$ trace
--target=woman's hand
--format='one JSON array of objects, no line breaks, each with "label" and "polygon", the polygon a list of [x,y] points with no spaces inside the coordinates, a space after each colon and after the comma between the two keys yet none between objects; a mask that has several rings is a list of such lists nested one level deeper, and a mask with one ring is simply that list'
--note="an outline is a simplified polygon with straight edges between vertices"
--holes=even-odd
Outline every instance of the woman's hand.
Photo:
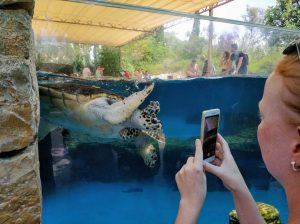
[{"label": "woman's hand", "polygon": [[259,212],[255,202],[251,194],[248,189],[244,180],[233,158],[228,145],[226,141],[218,134],[216,149],[216,153],[215,154],[216,158],[212,165],[204,161],[204,168],[205,170],[214,174],[220,178],[225,186],[232,192],[234,200],[235,206],[239,219],[239,223],[265,223],[265,222]]},{"label": "woman's hand", "polygon": [[230,151],[228,144],[220,134],[219,133],[217,137],[216,152],[215,154],[216,158],[211,165],[210,163],[204,161],[204,169],[220,178],[222,180],[225,187],[232,192],[241,191],[242,191],[248,188],[247,187],[243,178],[240,172]]},{"label": "woman's hand", "polygon": [[189,157],[186,163],[176,175],[175,177],[176,181],[181,197],[178,215],[176,221],[177,224],[182,223],[187,224],[192,223],[196,223],[199,214],[202,207],[203,202],[205,198],[207,189],[206,182],[206,177],[203,171],[203,157],[202,146],[201,141],[197,139],[195,143],[196,148],[195,153],[195,157]]}]

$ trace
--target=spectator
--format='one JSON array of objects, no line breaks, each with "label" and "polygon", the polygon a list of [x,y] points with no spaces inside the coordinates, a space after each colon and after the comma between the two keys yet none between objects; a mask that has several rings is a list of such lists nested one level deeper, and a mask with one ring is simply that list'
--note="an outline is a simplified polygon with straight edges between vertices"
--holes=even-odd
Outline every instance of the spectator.
[{"label": "spectator", "polygon": [[243,53],[242,51],[238,51],[238,45],[236,44],[231,44],[231,48],[230,63],[227,72],[229,74],[234,74],[245,75],[247,74],[248,56],[248,55]]},{"label": "spectator", "polygon": [[151,80],[151,76],[147,70],[146,70],[144,74],[144,77],[145,81],[150,81]]},{"label": "spectator", "polygon": [[126,70],[125,70],[121,72],[122,77],[126,80],[130,80],[130,73]]},{"label": "spectator", "polygon": [[224,51],[220,62],[221,74],[227,74],[227,71],[230,65],[230,53],[228,51]]},{"label": "spectator", "polygon": [[191,63],[188,67],[186,74],[187,74],[187,77],[198,77],[199,75],[199,68],[197,64],[195,59],[193,59]]},{"label": "spectator", "polygon": [[102,78],[103,76],[104,71],[105,69],[103,67],[99,66],[98,65],[95,73],[95,78],[98,79]]},{"label": "spectator", "polygon": [[205,56],[201,56],[201,59],[203,63],[202,72],[202,76],[207,76],[214,75],[215,73],[215,68],[213,64],[211,62],[211,67],[209,72],[208,64],[208,60]]},{"label": "spectator", "polygon": [[140,82],[143,80],[143,76],[141,71],[140,70],[136,70],[134,73],[134,76],[137,81]]},{"label": "spectator", "polygon": [[91,68],[85,67],[84,66],[82,73],[82,77],[85,78],[91,78],[92,77],[92,73],[90,69]]}]

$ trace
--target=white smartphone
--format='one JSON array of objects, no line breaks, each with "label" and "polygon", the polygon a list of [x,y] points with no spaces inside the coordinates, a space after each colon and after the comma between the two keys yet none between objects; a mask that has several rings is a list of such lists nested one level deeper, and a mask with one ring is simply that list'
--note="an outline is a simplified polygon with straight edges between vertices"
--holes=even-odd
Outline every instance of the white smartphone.
[{"label": "white smartphone", "polygon": [[201,133],[201,139],[203,151],[203,159],[208,162],[214,161],[215,157],[215,151],[217,136],[219,123],[220,115],[220,110],[218,109],[210,109],[212,110],[207,110],[202,112]]}]

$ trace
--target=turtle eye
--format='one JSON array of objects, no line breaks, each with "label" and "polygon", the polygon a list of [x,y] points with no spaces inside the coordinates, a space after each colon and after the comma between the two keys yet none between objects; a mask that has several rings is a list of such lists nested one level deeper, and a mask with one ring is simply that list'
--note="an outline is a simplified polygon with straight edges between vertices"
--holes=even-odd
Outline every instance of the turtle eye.
[{"label": "turtle eye", "polygon": [[111,105],[115,102],[113,100],[109,99],[107,99],[107,103],[110,105]]}]

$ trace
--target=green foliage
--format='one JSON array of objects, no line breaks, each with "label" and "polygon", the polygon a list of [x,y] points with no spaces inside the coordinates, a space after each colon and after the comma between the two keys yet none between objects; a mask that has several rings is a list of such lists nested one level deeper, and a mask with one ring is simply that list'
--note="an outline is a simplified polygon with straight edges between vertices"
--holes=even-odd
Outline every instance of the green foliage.
[{"label": "green foliage", "polygon": [[[132,73],[137,70],[147,71],[151,74],[174,73],[185,73],[188,66],[193,58],[196,60],[201,71],[203,64],[200,59],[202,55],[206,56],[208,48],[208,37],[207,33],[201,34],[199,26],[200,20],[194,20],[193,28],[186,41],[176,37],[175,33],[164,32],[163,27],[158,28],[154,33],[139,40],[137,40],[119,48],[111,47],[103,47],[86,45],[59,43],[40,45],[38,42],[36,55],[39,62],[48,62],[72,64],[76,72],[81,72],[84,66],[93,67],[100,65],[105,68],[104,74],[111,76],[118,76],[121,70],[126,70]],[[277,31],[267,31],[260,28],[250,27],[246,27],[245,32],[240,32],[238,28],[234,27],[235,28],[215,37],[212,55],[212,60],[218,74],[219,70],[219,63],[224,50],[229,51],[230,43],[237,43],[242,51],[249,55],[250,61],[248,68],[249,73],[264,74],[269,74],[277,60],[281,57],[282,47],[294,37],[288,33],[281,33]],[[245,21],[255,23],[262,23],[262,21],[269,25],[289,27],[299,27],[300,9],[292,4],[292,0],[277,0],[277,5],[268,9],[264,17],[264,10],[254,7],[247,7],[247,13],[243,17]]]},{"label": "green foliage", "polygon": [[249,53],[249,58],[250,62],[248,68],[249,75],[250,74],[254,74],[269,75],[273,69],[275,64],[282,56],[281,52],[276,48],[271,48],[268,52],[263,52],[259,50],[254,51]]},{"label": "green foliage", "polygon": [[101,66],[105,68],[104,73],[104,75],[113,76],[119,76],[121,70],[120,61],[120,52],[119,48],[113,47],[103,47],[100,51],[99,57],[100,57],[99,59]]},{"label": "green foliage", "polygon": [[92,61],[90,57],[91,47],[90,45],[76,44],[69,43],[63,42],[58,42],[54,40],[48,40],[44,42],[39,39],[35,41],[36,51],[36,58],[37,64],[44,63],[67,64],[73,66],[74,71],[80,73],[84,67],[89,67],[92,69],[94,66]]},{"label": "green foliage", "polygon": [[[247,29],[245,34],[242,38],[242,45],[241,47],[245,50],[252,50],[255,48],[259,48],[261,43],[262,36],[263,34],[261,29],[260,28],[252,27],[246,27]],[[246,14],[242,16],[245,22],[263,24],[264,18],[264,10],[260,8],[256,7],[251,7],[247,6],[246,13]]]},{"label": "green foliage", "polygon": [[[267,9],[265,13],[265,24],[273,26],[290,28],[295,29],[299,29],[300,25],[300,9],[299,5],[295,2],[294,4],[292,0],[277,0],[276,5]],[[268,32],[267,34],[270,46],[271,45],[281,45],[281,46],[285,45],[295,38],[295,36],[294,35],[290,35],[286,33],[274,32]]]},{"label": "green foliage", "polygon": [[[157,74],[173,72],[185,72],[187,67],[190,63],[192,59],[198,59],[199,61],[201,55],[202,55],[207,44],[207,40],[205,38],[194,35],[193,37],[186,41],[179,40],[174,34],[170,33],[159,34],[155,33],[154,35],[149,36],[145,38],[131,43],[121,48],[121,59],[122,69],[128,71],[132,73],[136,70],[142,70],[147,71],[152,74]],[[163,35],[163,39],[161,38]]]},{"label": "green foliage", "polygon": [[194,38],[195,38],[199,37],[200,33],[200,19],[196,18],[194,18],[193,26],[192,31],[190,36],[190,40]]},{"label": "green foliage", "polygon": [[300,26],[300,9],[299,5],[298,5],[291,0],[277,0],[276,2],[276,6],[270,7],[266,10],[265,17],[265,22],[267,25],[271,25],[280,27],[299,28]]},{"label": "green foliage", "polygon": [[141,69],[150,71],[147,69],[149,68],[151,73],[152,71],[151,67],[162,62],[166,56],[167,50],[164,44],[159,37],[155,36],[149,36],[145,38],[131,43],[127,45],[122,48],[122,68],[131,72],[135,70],[141,70]]},{"label": "green foliage", "polygon": [[84,67],[83,60],[83,58],[81,54],[80,53],[79,51],[75,56],[73,63],[72,61],[73,68],[75,72],[80,73]]}]

